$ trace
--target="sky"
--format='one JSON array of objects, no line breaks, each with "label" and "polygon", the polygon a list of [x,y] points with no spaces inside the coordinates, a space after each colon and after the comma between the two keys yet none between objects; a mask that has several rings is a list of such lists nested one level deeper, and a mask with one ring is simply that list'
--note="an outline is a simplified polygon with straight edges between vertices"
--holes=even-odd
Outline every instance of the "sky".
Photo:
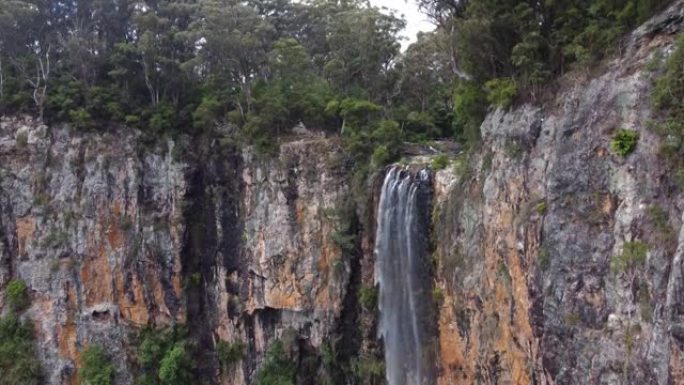
[{"label": "sky", "polygon": [[415,0],[370,0],[372,5],[380,7],[385,7],[397,10],[399,14],[403,14],[407,23],[406,29],[402,35],[407,37],[410,40],[404,40],[401,46],[405,49],[411,42],[415,41],[417,33],[423,31],[429,31],[434,29],[434,25],[429,22],[427,16],[423,14],[419,11]]}]

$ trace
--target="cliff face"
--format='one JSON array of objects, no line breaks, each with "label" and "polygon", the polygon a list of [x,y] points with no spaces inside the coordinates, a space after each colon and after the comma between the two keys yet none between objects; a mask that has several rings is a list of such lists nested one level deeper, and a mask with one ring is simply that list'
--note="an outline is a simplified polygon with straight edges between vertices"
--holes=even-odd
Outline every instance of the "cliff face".
[{"label": "cliff face", "polygon": [[341,173],[340,148],[334,141],[306,140],[283,145],[277,158],[266,161],[247,151],[240,153],[222,139],[205,140],[186,144],[201,149],[186,153],[171,142],[151,146],[133,131],[118,131],[114,134],[75,134],[66,127],[46,127],[28,118],[5,117],[0,127],[0,230],[1,286],[5,286],[12,277],[26,281],[33,301],[25,316],[32,319],[48,384],[76,383],[81,351],[91,344],[104,345],[117,366],[116,383],[133,384],[135,342],[130,334],[148,325],[161,328],[177,324],[186,325],[201,351],[213,352],[218,341],[246,343],[243,363],[221,373],[215,353],[196,363],[203,378],[234,384],[249,382],[269,343],[290,331],[315,349],[336,329],[352,267],[331,240],[331,233],[338,231],[337,205],[347,193],[346,176]]},{"label": "cliff face", "polygon": [[[318,384],[322,349],[335,345],[339,360],[353,363],[353,357],[381,357],[376,341],[374,311],[357,300],[373,283],[374,220],[379,190],[378,179],[368,183],[368,203],[349,211],[353,198],[340,144],[334,139],[303,139],[282,144],[277,157],[262,157],[249,150],[239,150],[226,138],[189,138],[152,144],[135,131],[120,129],[108,134],[75,132],[67,127],[47,127],[31,119],[17,116],[0,120],[0,288],[16,277],[24,280],[30,289],[31,305],[23,316],[34,321],[36,341],[48,384],[75,384],[82,350],[92,343],[104,346],[116,365],[116,384],[132,384],[137,373],[135,332],[147,326],[185,325],[198,353],[197,373],[206,383],[251,384],[269,346],[277,339],[290,340],[302,384]],[[647,128],[654,115],[650,105],[651,84],[657,73],[647,69],[657,51],[666,56],[684,22],[684,3],[680,2],[631,35],[627,50],[596,73],[564,78],[554,99],[491,112],[482,126],[483,144],[469,157],[462,156],[434,175],[433,224],[435,321],[438,352],[438,384],[684,384],[684,195],[674,186],[659,151],[662,139]],[[640,140],[633,154],[623,158],[610,152],[611,135],[620,127],[638,131]],[[216,352],[218,342],[245,343],[239,363],[221,368]],[[625,264],[625,250],[644,255]]]},{"label": "cliff face", "polygon": [[[567,79],[554,99],[542,105],[525,104],[506,112],[499,110],[489,115],[481,128],[484,143],[480,152],[458,173],[444,174],[441,202],[436,209],[436,251],[439,264],[437,283],[446,293],[439,320],[442,373],[439,384],[663,384],[682,383],[682,286],[682,255],[684,251],[684,230],[682,226],[683,194],[672,185],[666,165],[659,156],[661,139],[647,128],[649,121],[656,118],[650,107],[650,91],[654,73],[645,68],[658,51],[666,56],[674,36],[661,31],[681,28],[684,7],[681,2],[661,17],[634,33],[624,56],[608,63],[600,75],[581,79]],[[634,154],[624,158],[610,152],[610,142],[615,130],[623,128],[638,131],[639,141]],[[624,266],[624,255],[640,246],[643,254]]]},{"label": "cliff face", "polygon": [[32,304],[26,315],[34,320],[39,349],[49,383],[69,383],[79,359],[79,351],[90,342],[102,343],[115,357],[123,383],[131,382],[130,373],[125,369],[126,327],[151,323],[163,325],[184,321],[186,316],[180,255],[185,227],[182,208],[184,192],[188,187],[183,165],[172,161],[168,151],[141,154],[137,139],[133,134],[101,135],[71,135],[66,129],[54,127],[49,129],[30,120],[3,118],[1,125],[0,231],[3,287],[11,276],[23,279],[30,288]]}]

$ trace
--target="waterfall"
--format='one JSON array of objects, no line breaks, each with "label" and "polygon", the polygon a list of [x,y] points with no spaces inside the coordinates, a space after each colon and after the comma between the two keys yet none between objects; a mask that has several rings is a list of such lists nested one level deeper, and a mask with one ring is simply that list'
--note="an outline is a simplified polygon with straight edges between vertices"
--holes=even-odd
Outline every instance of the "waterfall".
[{"label": "waterfall", "polygon": [[379,308],[380,316],[378,328],[379,337],[384,341],[386,376],[389,385],[430,385],[434,383],[434,361],[430,346],[431,340],[429,336],[429,313],[431,309],[431,282],[428,255],[428,233],[432,191],[430,173],[426,170],[422,170],[416,175],[399,167],[394,167],[388,171],[382,189],[377,218],[375,281],[379,286]]}]

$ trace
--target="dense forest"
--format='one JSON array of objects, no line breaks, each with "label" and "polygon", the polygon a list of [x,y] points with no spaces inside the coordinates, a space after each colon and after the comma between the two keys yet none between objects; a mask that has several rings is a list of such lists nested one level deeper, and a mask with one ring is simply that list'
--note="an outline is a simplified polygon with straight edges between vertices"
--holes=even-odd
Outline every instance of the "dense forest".
[{"label": "dense forest", "polygon": [[125,124],[153,134],[201,131],[228,125],[239,138],[269,152],[278,137],[286,136],[299,122],[310,128],[340,133],[351,141],[351,153],[368,154],[374,151],[378,164],[393,159],[400,139],[459,138],[469,142],[477,141],[478,126],[489,104],[507,106],[519,95],[536,98],[547,81],[577,65],[584,67],[619,49],[622,35],[666,4],[666,0],[533,1],[489,0],[420,0],[420,6],[438,26],[435,32],[423,34],[402,54],[399,33],[405,24],[401,17],[375,8],[361,0],[310,0],[298,3],[287,0],[69,0],[8,0],[0,2],[0,111],[35,113],[49,122],[67,121],[79,129],[102,129],[113,124]]}]

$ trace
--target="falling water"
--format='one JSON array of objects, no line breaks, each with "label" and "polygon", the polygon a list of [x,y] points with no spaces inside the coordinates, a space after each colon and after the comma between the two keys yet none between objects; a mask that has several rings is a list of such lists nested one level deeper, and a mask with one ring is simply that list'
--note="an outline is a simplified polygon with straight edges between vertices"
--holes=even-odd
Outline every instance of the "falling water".
[{"label": "falling water", "polygon": [[387,173],[382,189],[378,212],[376,243],[376,259],[375,278],[379,288],[379,307],[380,313],[379,336],[384,342],[385,354],[386,376],[389,385],[430,385],[434,383],[433,366],[429,345],[429,315],[431,300],[430,292],[429,263],[426,258],[428,248],[427,239],[429,224],[429,211],[431,196],[430,173],[426,170],[421,170],[417,175],[396,166]]}]

